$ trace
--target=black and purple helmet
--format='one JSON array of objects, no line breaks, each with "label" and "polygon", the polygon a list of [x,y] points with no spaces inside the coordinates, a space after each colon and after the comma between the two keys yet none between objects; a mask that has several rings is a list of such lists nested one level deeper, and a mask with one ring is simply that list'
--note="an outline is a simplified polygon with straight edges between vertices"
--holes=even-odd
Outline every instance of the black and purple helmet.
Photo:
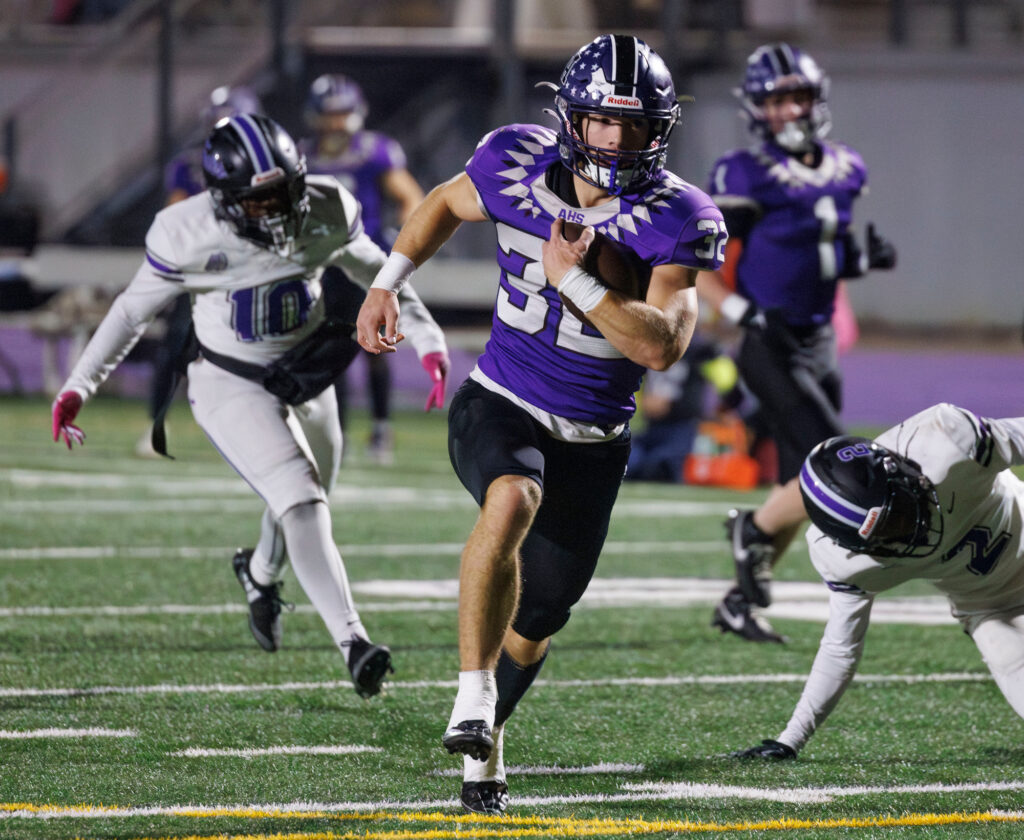
[{"label": "black and purple helmet", "polygon": [[942,540],[943,520],[935,488],[916,463],[865,438],[846,435],[831,438],[817,445],[804,461],[799,480],[805,508],[813,523],[843,548],[877,557],[922,557],[931,554]]},{"label": "black and purple helmet", "polygon": [[233,226],[238,234],[263,246],[283,252],[289,251],[309,212],[310,204],[305,185],[306,163],[289,134],[276,122],[264,115],[240,114],[219,121],[205,141],[202,162],[205,181],[214,204],[216,215]]}]

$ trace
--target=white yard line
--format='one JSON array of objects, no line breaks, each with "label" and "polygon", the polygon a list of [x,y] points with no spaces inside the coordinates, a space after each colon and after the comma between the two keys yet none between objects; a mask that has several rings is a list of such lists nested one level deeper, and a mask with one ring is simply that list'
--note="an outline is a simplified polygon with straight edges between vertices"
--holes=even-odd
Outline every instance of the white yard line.
[{"label": "white yard line", "polygon": [[[61,546],[18,548],[0,548],[0,561],[27,560],[100,559],[118,557],[129,559],[147,559],[176,558],[199,559],[203,558],[222,559],[230,557],[235,551],[235,546],[207,547],[187,546],[183,547],[163,546]],[[450,556],[456,560],[461,552],[464,544],[460,542],[442,542],[438,543],[376,544],[341,544],[339,550],[343,556],[379,557]],[[724,553],[725,549],[721,541],[609,541],[604,546],[603,555],[649,555],[657,552],[684,555],[694,553]]]},{"label": "white yard line", "polygon": [[[630,578],[597,577],[593,580],[579,605],[579,609],[611,609],[643,606],[666,607],[713,606],[733,583],[723,579],[670,577]],[[360,610],[368,612],[419,612],[455,609],[458,587],[456,579],[418,580],[399,579],[352,581],[353,591],[360,600]],[[173,614],[210,615],[245,612],[245,604],[240,603],[189,605],[185,604],[107,605],[64,607],[36,606],[0,607],[0,617],[61,616],[131,616]],[[824,623],[828,615],[828,589],[820,583],[800,582],[774,582],[773,587],[774,604],[764,612],[768,618],[786,618]],[[872,610],[872,622],[929,625],[955,625],[945,598],[937,596],[889,598],[877,598]],[[312,607],[302,603],[297,609],[309,613]]]},{"label": "white yard line", "polygon": [[[565,767],[556,765],[548,766],[530,766],[510,765],[506,767],[506,773],[510,776],[518,777],[525,776],[538,776],[557,775],[561,776],[613,774],[633,774],[642,772],[646,769],[644,764],[629,764],[608,762],[576,767]],[[463,777],[463,768],[452,768],[434,771],[430,775],[442,777]]]},{"label": "white yard line", "polygon": [[326,746],[281,746],[265,748],[230,749],[200,748],[189,748],[184,750],[166,753],[168,756],[193,758],[210,757],[237,757],[249,759],[254,757],[284,755],[344,755],[383,752],[383,748],[363,745],[328,745]]},{"label": "white yard line", "polygon": [[[70,697],[116,695],[256,694],[270,692],[329,691],[351,688],[351,682],[334,681],[236,684],[158,684],[135,686],[99,686],[75,688],[0,688],[0,698],[35,697]],[[535,687],[564,688],[598,687],[653,688],[710,685],[772,683],[804,684],[807,677],[806,673],[789,674],[668,676],[647,678],[612,678],[585,680],[536,680]],[[853,679],[859,683],[880,683],[908,685],[921,683],[982,682],[992,679],[988,673],[950,672],[946,673],[891,675],[857,674]],[[386,692],[458,688],[458,680],[420,680],[416,681],[389,681],[385,686]]]},{"label": "white yard line", "polygon": [[23,731],[9,730],[0,730],[0,739],[12,740],[31,739],[76,738],[107,737],[137,737],[137,731],[130,729],[111,729],[93,727],[89,728],[76,728],[72,729],[50,728]]},{"label": "white yard line", "polygon": [[[624,783],[621,793],[534,797],[514,796],[515,808],[553,805],[600,804],[626,802],[741,799],[793,803],[826,803],[839,798],[933,794],[958,794],[976,792],[1024,791],[1024,781],[1016,781],[869,787],[865,786],[845,787],[766,788],[692,783]],[[205,814],[253,819],[322,813],[356,813],[386,811],[429,811],[439,808],[457,808],[460,802],[454,798],[413,801],[386,801],[324,803],[310,802],[268,803],[231,805],[201,804],[137,807],[77,805],[73,806],[45,806],[14,810],[0,809],[0,819],[119,818],[146,816],[200,816]],[[436,816],[425,812],[424,820]],[[1018,812],[1000,812],[1014,815]]]}]

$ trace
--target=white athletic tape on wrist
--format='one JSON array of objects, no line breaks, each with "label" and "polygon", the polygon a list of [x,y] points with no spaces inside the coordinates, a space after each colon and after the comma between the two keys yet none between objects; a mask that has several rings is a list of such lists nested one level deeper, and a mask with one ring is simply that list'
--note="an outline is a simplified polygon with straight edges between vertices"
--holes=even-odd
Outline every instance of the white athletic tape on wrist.
[{"label": "white athletic tape on wrist", "polygon": [[393,251],[379,271],[371,285],[372,289],[383,289],[397,294],[405,285],[416,269],[415,264],[406,255]]},{"label": "white athletic tape on wrist", "polygon": [[739,324],[751,304],[749,300],[736,293],[731,293],[721,303],[719,309],[722,316],[733,324]]},{"label": "white athletic tape on wrist", "polygon": [[564,274],[558,286],[559,293],[573,302],[582,312],[587,313],[595,308],[607,292],[607,288],[603,285],[592,275],[588,273],[579,265],[575,265]]}]

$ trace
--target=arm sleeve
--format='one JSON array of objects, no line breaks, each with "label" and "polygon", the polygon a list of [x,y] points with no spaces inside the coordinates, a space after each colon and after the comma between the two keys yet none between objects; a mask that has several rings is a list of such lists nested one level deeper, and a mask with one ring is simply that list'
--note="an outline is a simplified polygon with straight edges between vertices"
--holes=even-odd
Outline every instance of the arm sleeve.
[{"label": "arm sleeve", "polygon": [[829,617],[813,666],[800,698],[787,726],[777,739],[799,752],[815,731],[835,707],[853,678],[861,657],[874,596],[864,592],[834,591],[830,592]]},{"label": "arm sleeve", "polygon": [[74,390],[85,399],[90,398],[121,362],[143,334],[156,315],[182,291],[181,285],[166,281],[155,275],[148,263],[143,263],[130,284],[116,298],[71,372],[61,391]]}]

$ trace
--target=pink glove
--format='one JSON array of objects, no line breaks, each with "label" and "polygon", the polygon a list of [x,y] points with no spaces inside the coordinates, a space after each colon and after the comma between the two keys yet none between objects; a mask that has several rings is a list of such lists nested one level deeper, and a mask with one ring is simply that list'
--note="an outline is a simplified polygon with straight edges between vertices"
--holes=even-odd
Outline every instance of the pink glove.
[{"label": "pink glove", "polygon": [[65,391],[57,396],[52,407],[52,423],[53,441],[58,442],[62,436],[68,448],[72,448],[73,441],[81,445],[85,438],[84,431],[72,424],[83,404],[83,398],[75,391]]},{"label": "pink glove", "polygon": [[450,361],[446,352],[433,352],[425,355],[421,360],[421,364],[434,383],[425,405],[425,411],[435,408],[442,409],[444,402],[447,376],[450,369]]}]

